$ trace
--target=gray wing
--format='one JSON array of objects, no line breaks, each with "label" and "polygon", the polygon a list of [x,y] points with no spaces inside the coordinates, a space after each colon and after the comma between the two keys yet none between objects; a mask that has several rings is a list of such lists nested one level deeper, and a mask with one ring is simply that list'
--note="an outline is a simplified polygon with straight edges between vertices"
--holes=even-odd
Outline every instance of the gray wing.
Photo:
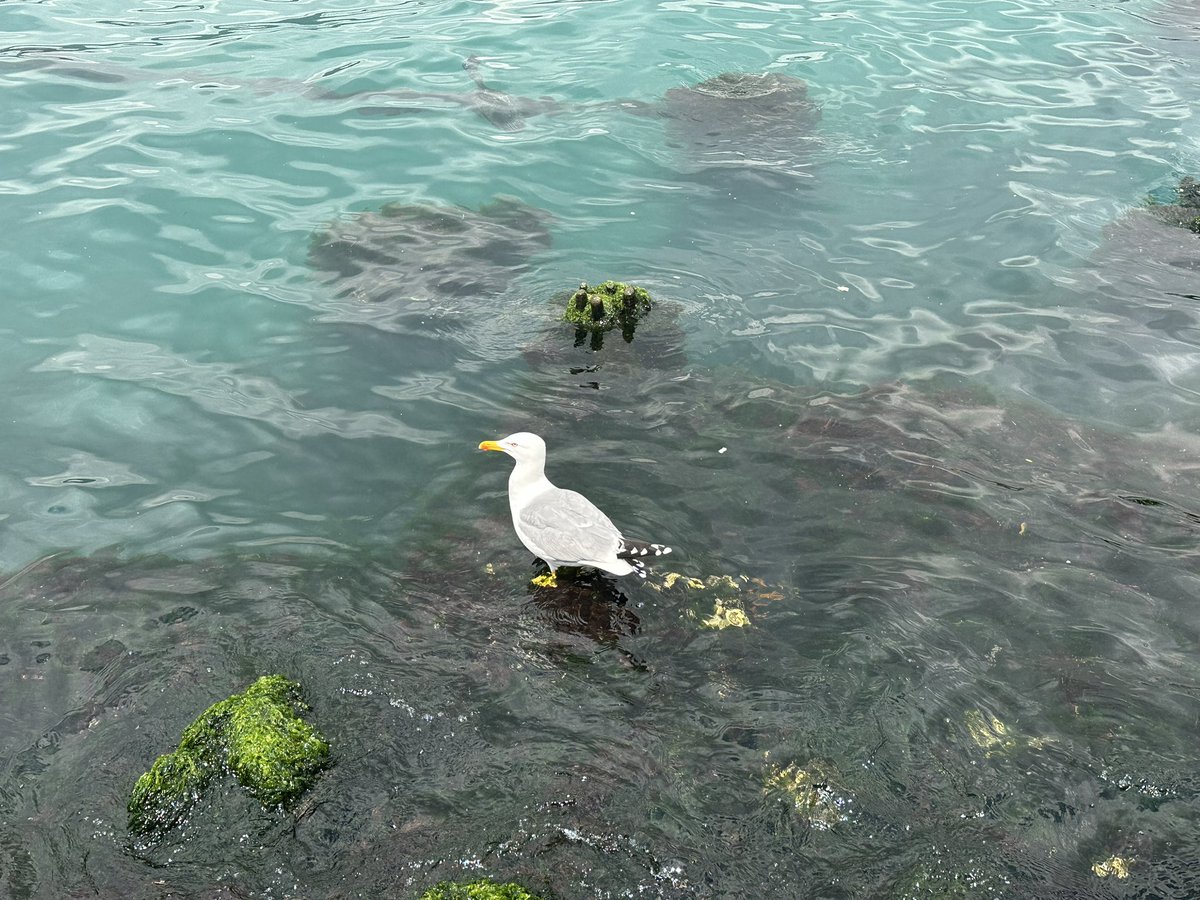
[{"label": "gray wing", "polygon": [[566,564],[613,560],[621,543],[621,534],[607,516],[586,498],[577,492],[555,488],[537,495],[520,513],[517,522],[518,528],[528,545],[540,557]]}]

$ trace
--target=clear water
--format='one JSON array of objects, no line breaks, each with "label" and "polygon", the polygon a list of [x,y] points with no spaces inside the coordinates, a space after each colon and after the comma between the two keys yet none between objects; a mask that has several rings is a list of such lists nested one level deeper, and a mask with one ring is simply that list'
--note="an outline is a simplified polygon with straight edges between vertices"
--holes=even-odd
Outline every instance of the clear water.
[{"label": "clear water", "polygon": [[[1200,895],[1200,662],[1197,593],[1200,237],[1160,225],[1139,208],[1200,168],[1200,20],[1190,3],[1105,0],[685,2],[208,3],[6,3],[0,9],[3,432],[0,453],[0,895],[16,897],[409,897],[444,877],[516,878],[561,897],[1192,896]],[[138,847],[123,828],[131,784],[202,709],[268,671],[299,679],[337,761],[299,809],[265,811],[227,784],[163,843]],[[487,290],[370,301],[310,263],[313,236],[391,203],[478,209],[500,195],[540,210],[549,246],[519,233],[517,258],[454,257]],[[504,494],[507,461],[474,452],[478,441],[520,428],[548,437],[551,478],[587,493],[628,530],[677,548],[648,584],[581,582],[551,593],[530,587],[533,562],[511,533]],[[819,110],[748,142],[681,116],[677,90],[724,72],[771,72],[804,79]],[[639,282],[662,301],[627,346],[614,334],[594,353],[557,321],[556,293],[610,276]],[[479,114],[464,61],[476,55],[480,79],[511,97],[555,100],[510,131]],[[662,585],[667,572],[737,580],[722,596],[749,616],[747,628],[703,629],[722,589]],[[818,813],[799,808],[773,777],[803,770],[820,783]],[[424,284],[427,257],[377,277]],[[1125,880],[1092,869],[1114,855],[1130,862]]]}]

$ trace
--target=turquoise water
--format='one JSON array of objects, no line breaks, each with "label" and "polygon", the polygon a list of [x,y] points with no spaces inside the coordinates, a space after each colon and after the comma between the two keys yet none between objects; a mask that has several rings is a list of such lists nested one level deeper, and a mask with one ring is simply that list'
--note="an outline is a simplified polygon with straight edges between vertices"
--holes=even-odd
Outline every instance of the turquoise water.
[{"label": "turquoise water", "polygon": [[[3,413],[0,492],[0,894],[16,897],[409,897],[443,877],[517,878],[562,897],[1197,896],[1200,810],[1195,767],[1200,690],[1196,592],[1200,238],[1141,209],[1200,171],[1200,16],[1181,2],[703,2],[211,3],[10,3],[0,7]],[[276,670],[300,681],[337,761],[299,810],[263,811],[228,784],[164,841],[147,847],[125,833],[123,808],[133,782],[205,706]],[[474,452],[479,441],[522,429],[547,436],[551,477],[592,497],[628,530],[677,548],[647,584],[581,582],[554,592],[530,588],[533,561],[512,535],[504,493],[508,461]],[[352,234],[388,204],[432,206],[472,224],[476,247],[406,244],[352,279],[329,236]],[[660,301],[628,345],[613,333],[595,353],[558,320],[562,291],[611,277],[638,282]],[[806,81],[810,104],[741,123],[682,90],[724,72],[770,73]],[[780,788],[780,771],[819,781],[815,813]],[[747,628],[704,629],[718,599],[747,612]],[[521,213],[516,225],[478,214],[498,197]],[[1092,870],[1113,855],[1132,862],[1126,880]],[[713,582],[702,590],[663,580],[668,571]]]}]

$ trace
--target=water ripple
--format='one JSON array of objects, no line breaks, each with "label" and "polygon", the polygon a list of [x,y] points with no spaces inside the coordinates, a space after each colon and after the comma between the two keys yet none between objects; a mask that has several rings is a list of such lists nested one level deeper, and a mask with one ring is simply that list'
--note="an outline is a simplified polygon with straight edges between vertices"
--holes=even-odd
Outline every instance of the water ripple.
[{"label": "water ripple", "polygon": [[240,374],[238,365],[197,362],[168,352],[155,345],[85,334],[78,337],[79,349],[61,353],[45,360],[33,371],[48,372],[62,371],[134,383],[188,399],[206,411],[264,422],[291,438],[328,434],[346,438],[391,437],[414,443],[437,443],[445,437],[441,434],[413,429],[388,414],[349,411],[334,407],[308,408],[300,403],[298,394],[284,389],[268,377]]}]

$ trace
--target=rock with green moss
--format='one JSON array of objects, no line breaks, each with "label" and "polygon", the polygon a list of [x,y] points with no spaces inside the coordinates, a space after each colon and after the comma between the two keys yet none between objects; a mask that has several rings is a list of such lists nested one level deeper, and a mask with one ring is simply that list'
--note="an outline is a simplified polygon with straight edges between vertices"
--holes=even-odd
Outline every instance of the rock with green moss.
[{"label": "rock with green moss", "polygon": [[588,333],[601,334],[619,327],[626,341],[632,341],[636,327],[641,318],[652,309],[652,301],[648,292],[636,286],[612,280],[590,287],[585,282],[568,298],[563,317],[566,322],[575,325],[581,335]]},{"label": "rock with green moss", "polygon": [[161,834],[186,816],[214,778],[231,773],[265,807],[280,805],[302,794],[329,760],[329,745],[299,716],[307,707],[300,698],[300,686],[279,675],[261,677],[245,691],[207,708],[183,733],[177,750],[159,757],[148,772],[137,779],[128,804],[129,830],[138,835]]},{"label": "rock with green moss", "polygon": [[140,777],[134,787],[128,805],[128,823],[130,831],[136,834],[150,834],[166,831],[186,815],[213,778],[222,771],[220,742],[214,730],[210,709],[185,730],[176,751],[159,757],[148,772]]},{"label": "rock with green moss", "polygon": [[528,891],[516,883],[502,884],[485,879],[471,882],[442,882],[427,890],[421,895],[420,900],[543,900],[539,896]]}]

